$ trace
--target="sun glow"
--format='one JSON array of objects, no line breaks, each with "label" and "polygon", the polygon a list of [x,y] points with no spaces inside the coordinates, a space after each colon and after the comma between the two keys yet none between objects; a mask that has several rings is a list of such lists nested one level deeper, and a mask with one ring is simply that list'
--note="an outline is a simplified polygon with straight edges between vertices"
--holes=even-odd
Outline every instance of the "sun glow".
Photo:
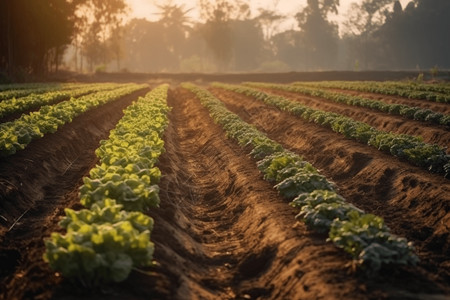
[{"label": "sun glow", "polygon": [[[279,26],[278,30],[297,29],[297,23],[294,17],[297,12],[298,12],[307,5],[307,0],[296,1],[294,2],[290,0],[255,0],[251,1],[248,1],[251,9],[252,16],[256,16],[260,8],[274,10],[287,17]],[[155,0],[156,1],[140,0],[127,0],[130,7],[130,18],[144,18],[154,22],[159,19],[158,9],[158,5],[168,4],[167,2]],[[186,10],[191,10],[188,14],[192,22],[196,22],[200,20],[200,14],[197,0],[181,1],[172,0],[168,3],[179,5],[183,5]],[[349,10],[352,3],[363,1],[361,0],[340,0],[339,13],[337,16],[331,16],[331,20],[341,23],[346,19]],[[412,0],[400,0],[403,8]]]}]

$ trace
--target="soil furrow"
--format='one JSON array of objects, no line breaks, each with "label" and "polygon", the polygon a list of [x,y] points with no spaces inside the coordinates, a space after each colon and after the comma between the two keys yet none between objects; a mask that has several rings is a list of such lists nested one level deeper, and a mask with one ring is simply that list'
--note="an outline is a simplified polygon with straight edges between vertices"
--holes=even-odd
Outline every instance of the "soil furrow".
[{"label": "soil furrow", "polygon": [[[439,283],[434,283],[427,272],[411,272],[401,268],[382,278],[372,281],[359,274],[349,274],[346,265],[349,261],[341,251],[325,241],[326,237],[307,230],[304,225],[294,221],[294,211],[275,192],[269,183],[263,181],[253,161],[232,141],[226,140],[222,129],[212,122],[206,110],[199,106],[199,101],[190,93],[184,90],[176,90],[169,103],[174,108],[170,115],[171,122],[166,132],[166,153],[161,156],[160,165],[164,177],[161,182],[161,208],[152,212],[156,224],[152,238],[155,243],[155,259],[161,264],[156,276],[161,292],[165,290],[167,299],[339,299],[345,298],[360,299],[381,299],[406,294],[413,294],[417,286],[413,282],[420,286],[419,290],[426,289],[425,294],[443,293]],[[408,278],[403,282],[397,278]]]},{"label": "soil furrow", "polygon": [[445,180],[363,145],[347,140],[325,129],[316,127],[243,96],[221,91],[219,97],[245,120],[255,124],[286,147],[303,155],[337,183],[342,195],[360,207],[383,215],[395,232],[406,235],[417,243],[422,260],[420,267],[386,268],[381,276],[369,278],[361,272],[352,271],[349,257],[326,240],[326,236],[312,232],[294,219],[296,213],[262,177],[248,153],[250,149],[242,149],[232,140],[227,139],[221,127],[215,124],[197,98],[185,89],[178,88],[170,91],[168,102],[172,109],[164,138],[166,151],[160,158],[158,165],[163,175],[160,184],[161,207],[148,211],[155,221],[151,239],[155,244],[155,266],[133,271],[125,282],[101,286],[96,289],[86,289],[55,274],[42,259],[44,248],[42,238],[59,229],[57,223],[65,207],[79,208],[78,191],[82,178],[97,161],[94,153],[100,139],[105,139],[123,114],[121,110],[137,98],[135,94],[85,113],[59,129],[56,133],[35,141],[16,155],[0,161],[0,257],[0,299],[263,299],[433,299],[440,299],[450,295],[445,264],[448,257],[448,203],[449,187]]},{"label": "soil furrow", "polygon": [[368,124],[379,130],[401,134],[406,134],[416,136],[421,136],[426,143],[437,144],[443,147],[448,147],[450,144],[450,131],[448,127],[409,119],[401,116],[389,114],[367,108],[349,105],[342,103],[337,103],[326,99],[302,95],[298,94],[274,89],[265,90],[274,94],[280,95],[292,100],[297,101],[312,108],[337,113]]},{"label": "soil furrow", "polygon": [[[164,176],[161,182],[161,210],[152,213],[156,223],[152,238],[155,243],[155,259],[160,263],[162,268],[176,275],[178,287],[166,296],[170,299],[237,299],[262,296],[267,299],[288,298],[316,298],[321,294],[335,297],[337,286],[325,280],[343,282],[339,270],[345,270],[339,251],[319,238],[307,232],[303,226],[294,229],[294,210],[281,200],[269,184],[262,180],[254,162],[236,144],[226,139],[221,128],[214,124],[208,114],[191,93],[178,89],[169,103],[173,108],[170,118],[171,122],[166,132],[166,153],[161,157],[160,166]],[[316,255],[333,263],[320,268],[313,267],[318,261],[305,259]],[[306,292],[303,287],[304,282],[310,275],[314,284]],[[355,292],[347,287],[337,293],[343,295]],[[189,271],[181,274],[179,264]],[[289,284],[294,288],[285,290],[285,284]],[[303,279],[295,274],[306,274]],[[282,272],[281,278],[276,277]],[[355,278],[349,280],[355,282]]]},{"label": "soil furrow", "polygon": [[255,125],[269,136],[291,150],[302,155],[325,175],[337,184],[340,193],[349,201],[368,212],[383,216],[393,232],[406,237],[414,242],[422,261],[421,266],[430,271],[439,273],[443,282],[448,282],[450,271],[447,259],[450,252],[450,239],[448,230],[450,223],[450,187],[448,180],[403,162],[392,156],[345,138],[338,134],[314,124],[306,122],[266,105],[260,101],[234,93],[218,89],[213,89],[214,94],[225,103],[230,110],[236,113],[244,120]]},{"label": "soil furrow", "polygon": [[60,230],[57,224],[66,207],[80,207],[78,196],[78,188],[82,183],[81,179],[96,163],[95,149],[99,147],[99,141],[108,137],[109,132],[123,115],[123,109],[139,96],[145,94],[146,90],[141,90],[111,103],[91,110],[77,117],[73,121],[62,126],[55,133],[46,135],[42,138],[34,141],[25,149],[0,161],[0,214],[4,217],[0,229],[0,257],[1,265],[7,265],[0,274],[0,298],[9,299],[17,299],[41,297],[46,298],[52,294],[53,285],[59,280],[42,260],[44,249],[43,238],[49,236],[51,232]]}]

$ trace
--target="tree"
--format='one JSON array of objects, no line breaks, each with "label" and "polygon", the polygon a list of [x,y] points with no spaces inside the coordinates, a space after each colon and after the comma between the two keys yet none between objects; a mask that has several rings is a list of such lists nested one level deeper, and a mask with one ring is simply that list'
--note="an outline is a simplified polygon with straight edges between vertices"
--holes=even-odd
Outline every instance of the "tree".
[{"label": "tree", "polygon": [[259,23],[261,26],[264,33],[264,39],[268,41],[271,40],[278,27],[280,22],[286,19],[286,16],[279,14],[274,10],[265,9],[260,7],[259,11],[259,15],[255,18]]},{"label": "tree", "polygon": [[367,34],[371,34],[381,26],[385,20],[387,12],[388,6],[393,4],[396,0],[364,0],[360,3],[352,3],[348,20],[344,23],[345,33],[355,35]]},{"label": "tree", "polygon": [[120,34],[120,27],[123,21],[123,17],[128,8],[124,0],[110,0],[106,1],[102,0],[87,0],[81,8],[80,7],[79,13],[87,16],[80,30],[82,30],[82,53],[87,59],[89,66],[89,70],[92,71],[95,64],[101,63],[105,65],[114,57],[117,57],[118,49],[112,49],[108,46],[117,47],[118,43],[108,43],[108,39],[114,34]]},{"label": "tree", "polygon": [[288,31],[281,32],[275,35],[272,39],[274,45],[275,51],[275,58],[289,66],[293,70],[297,70],[305,67],[305,63],[304,56],[301,55],[302,48],[300,47],[301,35],[300,31],[294,30],[286,30]]},{"label": "tree", "polygon": [[[279,25],[282,21],[286,19],[286,16],[277,13],[276,10],[272,10],[261,8],[259,10],[259,15],[255,19],[259,24],[263,33],[263,37],[265,41],[265,46],[267,54],[272,57],[265,58],[268,61],[273,61],[273,57],[276,53],[276,49],[273,38],[277,30]],[[275,0],[274,6],[275,8],[278,2],[279,1]]]},{"label": "tree", "polygon": [[121,67],[121,61],[124,55],[123,34],[123,26],[117,25],[112,28],[112,29],[111,33],[107,41],[107,48],[109,48],[112,56],[113,58],[116,62],[117,70],[120,71]]},{"label": "tree", "polygon": [[374,68],[376,63],[381,57],[385,55],[380,49],[375,46],[378,42],[374,34],[382,25],[385,21],[388,13],[388,7],[393,4],[395,0],[363,0],[360,4],[352,3],[350,11],[349,18],[344,24],[346,39],[351,45],[351,55],[355,61],[361,62],[364,69]]},{"label": "tree", "polygon": [[2,0],[0,3],[0,69],[14,78],[20,74],[44,74],[52,70],[57,70],[60,61],[66,45],[69,44],[76,30],[76,23],[78,18],[75,12],[85,1],[81,0],[58,0],[36,1],[16,0],[12,1]]},{"label": "tree", "polygon": [[125,63],[126,67],[134,71],[141,72],[157,72],[167,70],[167,67],[170,66],[173,57],[163,42],[164,38],[164,28],[161,22],[151,22],[144,19],[133,19],[124,27]]},{"label": "tree", "polygon": [[224,0],[216,0],[214,3],[206,0],[200,0],[200,5],[202,17],[206,19],[206,23],[201,27],[203,37],[207,45],[213,54],[217,62],[219,70],[223,71],[228,68],[233,54],[233,50],[232,29],[230,24],[231,20],[240,20],[249,18],[250,14],[249,6],[238,0],[231,3]]},{"label": "tree", "polygon": [[445,0],[420,0],[415,3],[411,1],[403,11],[400,2],[395,2],[393,11],[387,14],[386,22],[374,33],[379,41],[378,47],[384,49],[385,53],[386,64],[402,69],[413,69],[417,66],[428,69],[438,66],[442,68],[450,67],[450,59],[448,55],[450,52],[450,35],[448,30],[450,27],[450,22],[448,17],[450,14],[450,2]]},{"label": "tree", "polygon": [[255,19],[246,19],[244,20],[231,20],[230,23],[232,47],[232,55],[234,66],[233,70],[240,71],[252,71],[256,69],[262,61],[265,48],[265,42],[263,36],[263,32],[257,20]]},{"label": "tree", "polygon": [[328,69],[333,68],[336,60],[337,52],[337,43],[339,39],[338,30],[338,26],[328,20],[328,14],[332,13],[337,15],[337,8],[339,4],[339,0],[308,0],[308,5],[300,12],[295,15],[298,25],[301,30],[301,53],[298,54],[304,57],[304,67],[308,69]]},{"label": "tree", "polygon": [[163,5],[157,6],[160,10],[159,14],[161,17],[158,21],[164,28],[163,34],[164,38],[162,41],[169,52],[171,53],[175,60],[173,69],[177,69],[184,55],[184,51],[186,40],[190,30],[189,26],[190,22],[188,14],[192,9],[185,9],[183,5],[175,5],[170,2]]}]

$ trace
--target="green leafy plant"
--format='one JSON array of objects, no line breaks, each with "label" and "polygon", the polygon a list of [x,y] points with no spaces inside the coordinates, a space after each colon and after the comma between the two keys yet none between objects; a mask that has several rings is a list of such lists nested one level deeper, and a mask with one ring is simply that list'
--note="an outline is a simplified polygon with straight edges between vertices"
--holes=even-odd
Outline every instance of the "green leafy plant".
[{"label": "green leafy plant", "polygon": [[[219,83],[213,83],[214,86],[226,89],[249,96],[254,97],[268,104],[287,111],[308,121],[330,128],[334,131],[344,135],[345,137],[357,140],[375,147],[380,150],[389,152],[393,155],[406,159],[415,165],[425,168],[431,172],[440,173],[444,173],[443,167],[449,160],[444,148],[435,145],[431,145],[423,142],[423,138],[401,134],[396,134],[375,129],[367,124],[335,113],[317,110],[309,108],[301,104],[282,97],[273,95],[245,86],[241,86]],[[429,110],[424,110],[403,105],[389,105],[389,109],[412,117],[416,116],[432,115]],[[290,90],[289,86],[268,84],[264,83],[247,83],[247,85],[258,87],[264,87],[286,89]],[[322,96],[323,91],[310,91],[315,96]],[[358,97],[349,99],[352,101],[366,101]],[[347,95],[337,95],[344,98],[348,100]],[[240,132],[236,132],[235,135],[240,137]],[[450,121],[446,119],[444,117],[444,122]],[[441,118],[439,122],[443,122]],[[252,135],[256,135],[253,131]]]},{"label": "green leafy plant", "polygon": [[405,239],[391,235],[382,218],[369,214],[363,214],[353,211],[348,214],[348,220],[336,220],[332,222],[329,234],[329,240],[348,253],[352,255],[356,263],[366,269],[370,274],[379,271],[383,265],[397,264],[414,265],[419,261],[417,257],[414,253],[414,249],[412,243],[408,243]]},{"label": "green leafy plant", "polygon": [[66,215],[59,224],[66,230],[65,234],[53,233],[49,239],[45,240],[46,250],[44,258],[54,270],[62,273],[66,278],[77,281],[88,287],[99,285],[109,282],[119,282],[126,279],[133,268],[152,265],[154,246],[150,239],[150,233],[153,228],[153,220],[141,211],[159,205],[158,184],[161,173],[154,165],[163,150],[162,134],[168,122],[166,114],[170,109],[166,104],[168,85],[161,85],[153,90],[143,98],[139,99],[125,110],[124,116],[110,133],[109,139],[102,142],[96,153],[100,160],[100,164],[90,170],[90,177],[84,177],[84,184],[80,189],[80,202],[88,208],[77,211],[65,209]]},{"label": "green leafy plant", "polygon": [[310,82],[297,82],[293,84],[298,87],[319,88],[321,89],[326,88],[349,90],[354,90],[364,92],[368,92],[389,95],[394,95],[409,98],[420,99],[438,102],[450,102],[450,88],[448,84],[431,84],[423,82],[424,73],[420,73],[415,82],[387,81],[383,82],[371,81],[332,81]]},{"label": "green leafy plant", "polygon": [[325,177],[319,174],[315,173],[306,172],[302,172],[294,175],[285,179],[276,185],[274,186],[280,193],[284,197],[290,199],[302,193],[307,192],[311,192],[315,190],[333,190],[333,184],[328,181]]},{"label": "green leafy plant", "polygon": [[0,142],[0,156],[8,156],[16,153],[16,151],[24,149],[32,140],[42,137],[47,133],[52,133],[56,131],[58,127],[66,123],[71,122],[73,118],[88,110],[93,108],[115,100],[134,91],[144,88],[147,85],[138,85],[130,84],[115,89],[100,92],[78,98],[74,98],[49,106],[42,106],[39,111],[29,113],[13,121],[0,124],[0,130],[2,137],[5,142]]},{"label": "green leafy plant", "polygon": [[[334,185],[323,176],[310,164],[297,155],[280,147],[267,147],[263,157],[257,163],[258,169],[263,173],[266,180],[277,183],[275,187],[283,197],[290,199],[295,199],[291,202],[292,206],[300,209],[297,219],[305,222],[309,228],[322,232],[329,232],[330,240],[340,247],[352,254],[356,265],[365,267],[369,273],[377,272],[385,264],[395,264],[398,258],[400,264],[414,264],[416,260],[411,247],[407,244],[408,253],[401,252],[405,249],[400,247],[404,240],[390,234],[388,229],[383,223],[381,218],[366,214],[361,210],[346,202],[344,198],[335,192]],[[239,117],[227,110],[223,104],[208,92],[192,84],[186,83],[181,86],[192,91],[209,111],[211,116],[215,122],[222,125],[228,137],[232,137],[243,147],[255,147],[260,143],[265,143],[269,140],[265,135],[259,132],[252,126],[242,121]],[[280,106],[286,109],[295,109],[294,105],[288,103],[283,98],[277,97],[268,99],[265,93],[251,89],[215,83],[214,86],[223,86],[258,98],[271,103],[284,103]],[[331,125],[334,116],[328,116],[322,119],[318,113],[311,118],[319,118],[321,122],[327,122]],[[383,236],[388,242],[372,239],[364,239],[368,234]],[[345,224],[350,224],[348,230],[353,232],[351,237],[338,229]],[[387,247],[391,247],[389,256],[384,252],[376,253],[377,248],[381,251]],[[370,247],[373,241],[385,248],[376,246]],[[353,134],[362,134],[356,129]],[[355,223],[355,229],[350,227]],[[332,234],[330,229],[334,230]]]},{"label": "green leafy plant", "polygon": [[[326,88],[351,89],[381,93],[397,95],[412,98],[427,99],[433,101],[446,102],[450,102],[450,89],[444,93],[446,94],[423,91],[400,92],[396,94],[395,91],[387,91],[383,88],[377,87],[372,90],[359,87],[362,83],[332,82],[308,83],[297,83],[289,85],[262,83],[248,82],[244,84],[249,86],[271,88],[323,98],[332,101],[345,104],[370,108],[396,115],[401,115],[411,119],[414,119],[414,113],[422,108],[398,104],[391,104],[378,100],[337,92],[326,90]],[[438,124],[442,121],[440,120],[434,120],[428,120]],[[241,92],[243,90],[235,89],[236,92]],[[307,114],[303,118],[308,119]],[[251,95],[247,92],[249,96]]]},{"label": "green leafy plant", "polygon": [[[285,151],[276,152],[258,161],[257,164],[258,169],[264,174],[264,179],[274,182],[274,181],[279,182],[286,178],[286,174],[292,174],[289,177],[295,174],[291,169],[295,167],[296,168],[303,168],[308,165],[312,167],[311,165],[303,161],[301,157],[291,152]],[[313,169],[310,170],[313,172]]]},{"label": "green leafy plant", "polygon": [[[104,91],[120,87],[118,84],[89,84],[87,85],[70,85],[62,88],[62,90],[54,90],[56,86],[49,89],[44,88],[41,93],[35,93],[27,94],[26,97],[14,98],[6,99],[0,102],[0,118],[10,115],[14,113],[19,113],[27,110],[56,102],[65,99],[75,98],[95,92]],[[26,91],[22,91],[19,95]],[[46,92],[47,90],[51,91]],[[0,97],[1,99],[1,92]]]},{"label": "green leafy plant", "polygon": [[55,270],[62,273],[67,278],[79,281],[86,286],[93,286],[108,282],[119,282],[126,279],[134,266],[151,266],[154,246],[150,239],[150,230],[140,232],[134,228],[131,222],[125,221],[114,223],[87,224],[80,221],[70,222],[66,234],[52,233],[51,238],[45,241],[46,251],[43,258]]},{"label": "green leafy plant", "polygon": [[309,204],[302,207],[299,213],[295,218],[304,222],[310,229],[314,229],[318,232],[329,232],[331,225],[334,220],[344,220],[348,219],[348,214],[353,211],[360,211],[351,204],[343,203],[322,203],[315,206]]}]

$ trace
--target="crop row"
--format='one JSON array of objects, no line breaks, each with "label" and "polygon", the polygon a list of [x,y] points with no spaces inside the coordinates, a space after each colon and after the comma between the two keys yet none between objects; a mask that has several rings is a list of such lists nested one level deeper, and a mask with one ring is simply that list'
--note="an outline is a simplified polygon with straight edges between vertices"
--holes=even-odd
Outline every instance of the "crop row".
[{"label": "crop row", "polygon": [[47,83],[39,82],[30,82],[28,83],[6,83],[0,84],[0,92],[11,90],[26,90],[42,88],[48,87],[66,85],[64,84],[53,82],[45,82]]},{"label": "crop row", "polygon": [[32,140],[43,137],[47,133],[52,133],[56,131],[58,127],[66,123],[71,122],[73,118],[93,108],[118,99],[137,90],[144,88],[147,85],[140,85],[130,84],[123,87],[109,91],[101,92],[84,96],[79,98],[75,98],[52,105],[42,106],[39,111],[29,113],[23,115],[19,118],[13,121],[0,124],[0,156],[8,156],[13,154],[20,150],[24,149]]},{"label": "crop row", "polygon": [[397,134],[378,130],[363,122],[357,121],[345,116],[336,113],[313,109],[294,101],[285,98],[281,96],[273,95],[248,87],[218,83],[214,83],[213,85],[252,97],[276,107],[281,110],[286,111],[307,121],[312,122],[331,129],[336,132],[343,134],[345,137],[357,140],[398,157],[404,158],[414,165],[424,168],[432,172],[442,174],[447,178],[450,178],[450,155],[447,155],[445,149],[435,144],[426,144],[421,137],[412,136],[404,134]]},{"label": "crop row", "polygon": [[395,115],[400,115],[407,118],[421,121],[425,121],[441,125],[450,126],[450,115],[441,113],[428,109],[418,107],[414,107],[402,104],[390,104],[382,101],[365,98],[360,96],[356,96],[343,93],[335,92],[320,88],[316,88],[297,84],[293,85],[287,85],[264,83],[246,83],[245,85],[256,87],[272,88],[311,96],[323,98],[334,102],[363,107]]},{"label": "crop row", "polygon": [[325,88],[331,88],[351,90],[398,96],[414,99],[419,99],[437,102],[450,103],[450,86],[443,84],[429,84],[393,82],[386,82],[360,81],[356,82],[342,81],[323,81],[321,82],[296,82],[295,85],[301,85]]},{"label": "crop row", "polygon": [[150,240],[150,235],[153,228],[153,219],[142,212],[149,208],[159,206],[158,185],[161,174],[155,163],[164,150],[163,133],[168,123],[167,113],[169,109],[166,103],[168,86],[162,84],[128,107],[124,112],[124,116],[110,133],[109,139],[101,142],[101,146],[95,152],[100,161],[90,172],[90,177],[83,178],[84,184],[80,189],[80,201],[86,208],[76,211],[65,208],[65,216],[59,223],[66,230],[66,234],[54,233],[45,241],[46,249],[44,260],[48,262],[53,269],[69,279],[80,282],[85,286],[94,286],[106,282],[119,282],[125,280],[134,268],[152,265],[154,245]]},{"label": "crop row", "polygon": [[59,101],[63,99],[67,99],[79,97],[90,93],[108,90],[119,87],[119,85],[115,84],[93,84],[89,85],[84,85],[77,88],[65,90],[61,90],[49,92],[44,92],[41,94],[32,94],[25,97],[15,98],[5,100],[0,103],[0,119],[11,114],[21,112],[44,105]]},{"label": "crop row", "polygon": [[63,89],[69,89],[78,85],[79,84],[65,83],[67,84],[47,83],[29,83],[27,84],[14,84],[0,85],[0,101],[2,100],[26,96],[32,94],[37,94]]},{"label": "crop row", "polygon": [[345,201],[343,197],[337,194],[333,184],[323,176],[309,163],[304,160],[298,155],[285,149],[278,143],[270,139],[251,125],[244,122],[236,115],[227,110],[224,104],[207,91],[191,84],[185,83],[183,87],[191,90],[208,110],[214,121],[222,126],[228,136],[237,140],[240,146],[250,146],[254,149],[249,153],[258,160],[257,165],[266,180],[276,183],[275,187],[284,198],[291,200],[290,204],[300,210],[296,218],[305,222],[309,228],[322,232],[328,232],[328,240],[351,255],[356,266],[360,266],[370,273],[379,271],[383,265],[398,264],[415,264],[418,260],[412,245],[403,238],[392,235],[382,218],[364,212]]}]

